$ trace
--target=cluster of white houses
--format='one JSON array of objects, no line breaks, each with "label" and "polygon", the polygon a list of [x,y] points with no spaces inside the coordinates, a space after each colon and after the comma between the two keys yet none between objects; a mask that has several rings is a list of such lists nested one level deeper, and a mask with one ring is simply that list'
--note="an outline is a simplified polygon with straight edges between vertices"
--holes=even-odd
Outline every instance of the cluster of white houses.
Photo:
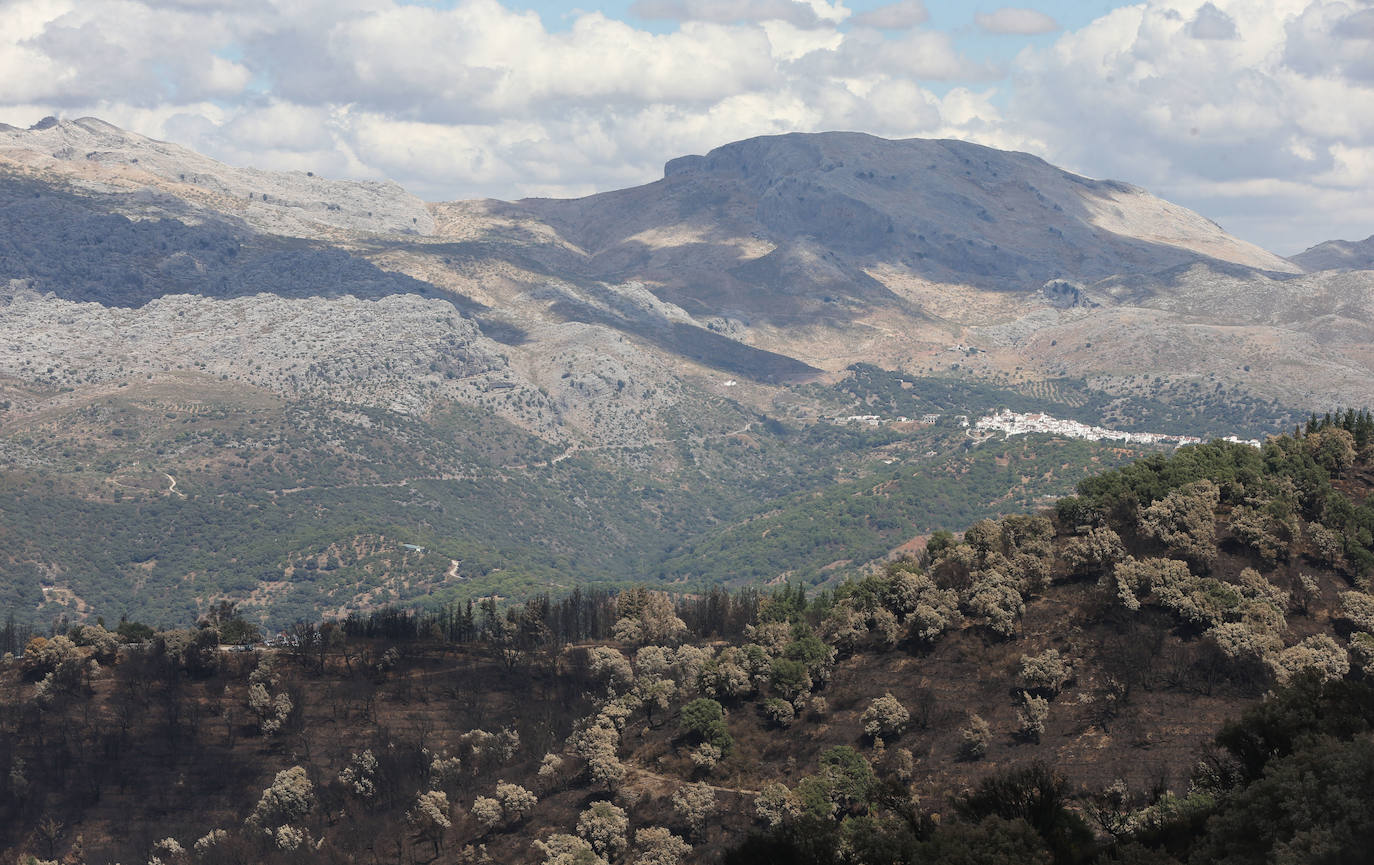
[{"label": "cluster of white houses", "polygon": [[[1200,443],[1204,440],[1198,437],[1157,433],[1130,432],[1085,424],[1075,421],[1056,418],[1043,413],[1023,414],[1005,410],[979,419],[974,424],[976,430],[991,432],[1001,432],[1008,436],[1036,433],[1044,433],[1096,441],[1106,440],[1134,444],[1172,444],[1176,446]],[[1261,443],[1256,440],[1243,440],[1231,435],[1224,440],[1259,447]]]}]

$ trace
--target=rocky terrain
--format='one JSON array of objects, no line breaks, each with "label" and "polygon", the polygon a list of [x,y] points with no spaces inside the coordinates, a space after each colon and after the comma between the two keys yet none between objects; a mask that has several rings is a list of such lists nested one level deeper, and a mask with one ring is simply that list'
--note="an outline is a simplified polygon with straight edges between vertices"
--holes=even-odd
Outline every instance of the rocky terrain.
[{"label": "rocky terrain", "polygon": [[[1371,402],[1361,344],[1370,279],[1363,275],[1295,277],[1307,264],[1290,262],[1238,240],[1204,218],[1122,183],[1079,178],[1033,157],[949,141],[887,141],[859,134],[787,135],[740,142],[670,162],[657,184],[570,201],[470,202],[424,205],[394,186],[234,168],[89,118],[0,131],[0,164],[15,176],[61,184],[97,211],[232,233],[258,245],[284,235],[326,242],[411,283],[380,288],[381,293],[430,293],[455,307],[453,339],[509,373],[515,388],[546,391],[564,414],[551,419],[549,406],[520,414],[518,422],[539,433],[624,442],[653,438],[653,428],[624,414],[591,424],[616,381],[674,390],[695,376],[743,377],[764,386],[757,399],[777,400],[780,385],[835,373],[860,359],[907,372],[1087,376],[1109,391],[1138,371],[1133,355],[1102,335],[1127,329],[1134,345],[1168,345],[1152,359],[1152,376],[1183,381],[1218,372],[1229,386],[1305,409]],[[330,286],[319,284],[320,264],[293,248],[229,285],[229,293],[378,294],[377,278],[337,264]],[[226,264],[185,248],[143,263],[163,279],[122,304],[128,288],[73,296],[68,273],[29,286],[37,292],[139,308],[159,293],[213,293],[177,274],[218,273]],[[358,375],[355,398],[376,405],[394,381]],[[388,334],[383,316],[373,323],[381,343],[407,338],[408,325]],[[272,360],[260,374],[289,381],[289,365]],[[34,268],[10,264],[8,278],[33,278]],[[950,354],[953,345],[979,349],[972,359]],[[625,346],[609,364],[598,348]],[[164,343],[161,329],[136,344]],[[294,272],[286,286],[269,277]],[[571,378],[575,392],[554,395]],[[653,416],[653,400],[634,409]],[[263,347],[266,358],[292,354]],[[120,327],[138,330],[137,316]]]},{"label": "rocky terrain", "polygon": [[[143,541],[42,535],[57,523],[8,529],[24,542],[5,567],[13,603],[61,597],[83,610],[71,574],[93,567],[203,605],[225,585],[191,594],[177,568],[231,571],[242,595],[248,573],[293,587],[295,563],[380,536],[455,543],[448,557],[482,565],[452,574],[443,556],[391,579],[386,590],[409,596],[454,588],[459,577],[517,584],[651,572],[704,531],[742,532],[759,511],[816,521],[794,497],[867,487],[871,465],[891,466],[957,440],[915,425],[864,436],[827,429],[825,418],[978,414],[1006,406],[1134,432],[1259,438],[1317,410],[1374,403],[1370,324],[1374,274],[1349,255],[1341,269],[1312,271],[1314,259],[1284,260],[1232,237],[1207,219],[1124,183],[1076,177],[1034,157],[949,141],[889,141],[851,133],[760,137],[671,161],[659,182],[576,200],[421,202],[395,185],[239,168],[87,118],[0,128],[0,465],[9,509],[114,507],[100,519]],[[140,496],[167,505],[169,474],[188,503],[226,502],[252,489],[283,527],[309,513],[312,533],[213,564],[186,556],[212,542],[158,534],[181,553],[155,556],[143,546],[155,520]],[[376,597],[377,587],[347,588],[348,564],[319,595],[341,603]],[[1089,460],[1125,458],[1077,451],[1052,483],[1069,483]],[[441,516],[395,522],[399,500]],[[941,509],[971,517],[992,500]],[[535,549],[518,577],[507,563]],[[211,526],[245,518],[217,511]]]}]

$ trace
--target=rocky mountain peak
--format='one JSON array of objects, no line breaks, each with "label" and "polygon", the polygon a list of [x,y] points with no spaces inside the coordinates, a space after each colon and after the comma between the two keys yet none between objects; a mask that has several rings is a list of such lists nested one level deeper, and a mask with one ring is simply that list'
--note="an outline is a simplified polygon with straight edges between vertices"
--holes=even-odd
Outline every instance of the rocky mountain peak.
[{"label": "rocky mountain peak", "polygon": [[149,138],[92,117],[69,120],[47,117],[25,130],[0,125],[0,165],[25,166],[59,174],[78,187],[98,192],[133,191],[188,203],[200,210],[235,215],[252,227],[277,234],[311,236],[332,228],[386,234],[431,234],[435,228],[425,203],[392,181],[355,181],[328,179],[307,171],[279,172],[229,166],[180,145]]}]

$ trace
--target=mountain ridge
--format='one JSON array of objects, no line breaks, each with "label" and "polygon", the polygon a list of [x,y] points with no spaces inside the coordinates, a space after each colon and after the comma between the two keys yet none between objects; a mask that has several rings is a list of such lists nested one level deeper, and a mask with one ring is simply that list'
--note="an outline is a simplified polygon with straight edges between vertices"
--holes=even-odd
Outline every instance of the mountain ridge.
[{"label": "mountain ridge", "polygon": [[1361,241],[1331,240],[1315,245],[1301,253],[1290,257],[1290,260],[1309,271],[1328,270],[1363,270],[1374,269],[1374,234]]}]

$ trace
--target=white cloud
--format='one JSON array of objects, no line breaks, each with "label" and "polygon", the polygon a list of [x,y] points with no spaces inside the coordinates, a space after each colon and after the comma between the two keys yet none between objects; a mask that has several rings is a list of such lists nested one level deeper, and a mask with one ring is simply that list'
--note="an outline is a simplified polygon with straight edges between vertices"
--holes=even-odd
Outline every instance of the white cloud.
[{"label": "white cloud", "polygon": [[997,34],[1007,34],[1030,35],[1059,31],[1060,26],[1054,18],[1042,12],[1027,8],[1003,7],[991,13],[979,13],[975,15],[975,21],[979,28],[987,32]]},{"label": "white cloud", "polygon": [[872,9],[854,16],[849,22],[856,27],[867,27],[884,30],[909,30],[925,22],[929,19],[929,14],[922,0],[897,0],[899,1]]},{"label": "white cloud", "polygon": [[1229,40],[1238,38],[1238,32],[1234,20],[1224,12],[1219,9],[1211,2],[1207,2],[1200,7],[1188,30],[1189,35],[1194,38],[1201,39]]},{"label": "white cloud", "polygon": [[[1081,173],[1127,179],[1198,210],[1254,241],[1287,254],[1336,235],[1364,237],[1374,230],[1367,193],[1374,181],[1374,62],[1369,41],[1349,36],[1352,6],[1331,0],[1216,0],[1200,8],[1189,0],[1152,0],[1119,9],[1081,29],[1061,36],[1051,48],[1022,55],[1010,120],[1045,142],[1045,156]],[[1211,15],[1212,39],[1193,39],[1193,29]],[[1217,39],[1216,21],[1231,21],[1235,38]]]},{"label": "white cloud", "polygon": [[823,0],[656,0],[638,7],[641,14],[671,14],[681,23],[669,33],[652,33],[597,13],[579,13],[557,32],[545,28],[537,14],[513,10],[494,0],[461,0],[451,8],[378,0],[13,0],[0,7],[0,120],[31,122],[46,113],[93,114],[139,132],[182,142],[229,162],[355,177],[391,177],[429,198],[581,193],[654,180],[667,159],[757,134],[849,128],[893,136],[998,134],[992,102],[963,90],[939,98],[924,82],[988,80],[999,72],[962,56],[948,35],[913,27],[925,13],[920,3],[898,2],[871,19],[903,31],[886,39],[871,26],[838,29],[852,14],[843,3]]}]

